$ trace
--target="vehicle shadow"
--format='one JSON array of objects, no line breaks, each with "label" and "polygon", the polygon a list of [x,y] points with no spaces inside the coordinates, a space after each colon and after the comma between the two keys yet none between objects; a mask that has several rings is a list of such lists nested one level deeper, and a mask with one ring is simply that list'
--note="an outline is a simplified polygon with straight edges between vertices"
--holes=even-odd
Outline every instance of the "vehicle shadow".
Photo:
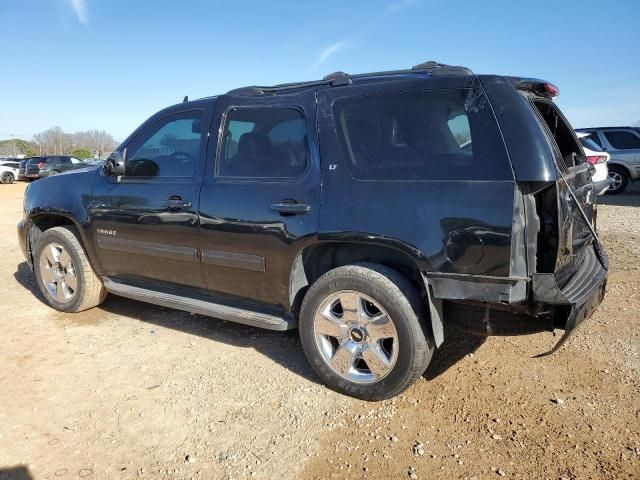
[{"label": "vehicle shadow", "polygon": [[[106,319],[109,314],[128,317],[150,324],[179,331],[210,340],[242,348],[252,348],[289,370],[310,381],[320,384],[320,380],[305,359],[296,330],[279,332],[256,328],[205,316],[190,313],[110,295],[100,307],[75,314],[58,314],[67,321],[77,324],[97,324]],[[14,274],[15,280],[43,303],[47,303],[37,285],[33,274],[26,262],[21,262]]]},{"label": "vehicle shadow", "polygon": [[426,380],[433,380],[444,373],[451,367],[457,363],[467,355],[474,352],[485,342],[487,337],[483,336],[474,335],[461,331],[451,324],[445,325],[444,332],[445,342],[435,351],[429,366],[423,375]]},{"label": "vehicle shadow", "polygon": [[[320,380],[305,359],[296,331],[277,332],[256,328],[222,320],[145,303],[111,295],[100,307],[75,314],[60,314],[65,320],[78,324],[94,324],[106,319],[105,313],[132,318],[149,324],[171,329],[241,348],[252,348],[296,374],[310,381],[320,384]],[[477,350],[485,342],[485,337],[474,336],[460,331],[448,324],[445,328],[445,343],[435,352],[429,367],[423,375],[428,380],[435,379],[467,355]],[[45,300],[36,284],[34,276],[26,262],[21,262],[14,274],[16,281],[46,305]]]},{"label": "vehicle shadow", "polygon": [[614,195],[605,194],[597,197],[597,203],[602,205],[623,206],[640,206],[640,182],[635,182],[637,183],[630,184],[624,192],[620,194]]},{"label": "vehicle shadow", "polygon": [[33,477],[27,467],[20,465],[22,466],[8,467],[0,467],[0,480],[33,480]]}]

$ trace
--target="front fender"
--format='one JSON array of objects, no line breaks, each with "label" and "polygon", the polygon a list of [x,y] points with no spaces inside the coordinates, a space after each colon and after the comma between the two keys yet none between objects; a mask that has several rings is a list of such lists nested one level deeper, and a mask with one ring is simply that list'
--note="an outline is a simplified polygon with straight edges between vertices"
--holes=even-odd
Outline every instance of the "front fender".
[{"label": "front fender", "polygon": [[53,220],[58,219],[65,220],[61,223],[71,223],[76,227],[88,257],[94,269],[99,275],[103,270],[93,246],[90,224],[89,206],[91,201],[93,185],[100,167],[93,169],[83,169],[39,180],[31,184],[25,194],[23,227],[24,231],[25,252],[28,252],[30,229],[33,223],[40,223],[49,219]]}]

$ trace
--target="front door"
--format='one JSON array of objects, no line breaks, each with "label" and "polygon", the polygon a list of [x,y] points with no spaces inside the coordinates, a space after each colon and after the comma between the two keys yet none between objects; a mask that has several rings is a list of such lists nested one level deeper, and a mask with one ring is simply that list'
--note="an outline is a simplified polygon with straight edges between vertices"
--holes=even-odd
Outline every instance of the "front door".
[{"label": "front door", "polygon": [[221,119],[217,129],[215,120],[211,131],[219,131],[216,153],[211,149],[200,198],[200,229],[203,271],[207,287],[211,291],[289,307],[289,277],[292,264],[298,251],[317,234],[320,183],[315,130],[315,96],[311,91],[301,94],[277,96],[261,99],[250,96],[227,96],[217,99],[215,119]]},{"label": "front door", "polygon": [[104,175],[99,176],[94,187],[91,205],[91,227],[98,256],[107,275],[128,279],[171,283],[203,288],[203,281],[198,259],[198,204],[210,111],[204,108],[183,110],[152,118],[145,127],[126,144],[127,154],[126,173],[121,177]]}]

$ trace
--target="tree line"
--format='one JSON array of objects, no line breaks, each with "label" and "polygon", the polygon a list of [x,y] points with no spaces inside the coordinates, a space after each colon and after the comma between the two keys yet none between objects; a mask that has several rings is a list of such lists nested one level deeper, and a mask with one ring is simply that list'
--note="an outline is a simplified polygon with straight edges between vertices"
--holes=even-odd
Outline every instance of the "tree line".
[{"label": "tree line", "polygon": [[72,155],[79,158],[89,158],[94,157],[94,151],[100,159],[115,149],[118,144],[112,135],[103,130],[89,130],[72,133],[65,133],[62,128],[56,126],[35,134],[32,140],[12,139],[0,141],[0,156],[8,156],[23,155],[27,156],[50,155]]}]

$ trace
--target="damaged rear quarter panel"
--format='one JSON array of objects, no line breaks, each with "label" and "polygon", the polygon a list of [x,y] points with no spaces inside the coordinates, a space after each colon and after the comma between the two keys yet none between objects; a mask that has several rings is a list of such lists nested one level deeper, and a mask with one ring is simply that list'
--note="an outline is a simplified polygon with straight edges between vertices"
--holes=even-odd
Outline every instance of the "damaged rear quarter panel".
[{"label": "damaged rear quarter panel", "polygon": [[[512,269],[511,260],[515,183],[507,152],[489,103],[476,77],[439,79],[407,80],[398,85],[398,92],[408,92],[435,89],[464,89],[468,92],[464,106],[468,116],[476,115],[471,125],[474,145],[474,160],[490,163],[498,156],[505,164],[489,179],[424,178],[399,181],[374,181],[354,179],[349,170],[349,160],[342,148],[335,128],[339,121],[333,118],[333,105],[335,100],[349,96],[387,94],[394,91],[387,85],[349,86],[348,93],[338,88],[319,92],[318,116],[321,151],[323,184],[319,233],[320,238],[378,243],[402,250],[413,258],[422,272],[444,274],[440,285],[452,279],[447,274],[466,277],[480,276],[509,277]],[[496,301],[501,297],[483,286],[477,289],[458,282],[459,295],[481,296]],[[444,287],[436,290],[436,296],[447,291]],[[504,282],[498,281],[498,290],[502,291]],[[474,128],[480,131],[473,135]]]}]

